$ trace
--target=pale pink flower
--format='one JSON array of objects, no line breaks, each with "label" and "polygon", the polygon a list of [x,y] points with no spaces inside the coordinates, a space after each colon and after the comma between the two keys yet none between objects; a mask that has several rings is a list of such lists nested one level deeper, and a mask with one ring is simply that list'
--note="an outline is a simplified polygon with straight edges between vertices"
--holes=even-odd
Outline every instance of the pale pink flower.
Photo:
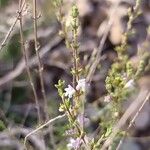
[{"label": "pale pink flower", "polygon": [[79,148],[82,143],[82,140],[79,138],[75,138],[77,139],[70,138],[69,143],[67,145],[68,149],[75,149],[75,150]]},{"label": "pale pink flower", "polygon": [[67,97],[68,95],[69,98],[73,98],[72,97],[75,92],[75,90],[71,85],[67,85],[69,86],[63,90],[65,90],[65,96]]},{"label": "pale pink flower", "polygon": [[76,89],[76,90],[80,90],[84,92],[85,92],[86,88],[87,83],[86,85],[86,79],[80,79],[77,84]]},{"label": "pale pink flower", "polygon": [[134,80],[132,79],[130,80],[126,83],[124,87],[127,88],[133,88],[135,84]]},{"label": "pale pink flower", "polygon": [[104,102],[109,103],[111,101],[111,97],[108,95],[104,97]]}]

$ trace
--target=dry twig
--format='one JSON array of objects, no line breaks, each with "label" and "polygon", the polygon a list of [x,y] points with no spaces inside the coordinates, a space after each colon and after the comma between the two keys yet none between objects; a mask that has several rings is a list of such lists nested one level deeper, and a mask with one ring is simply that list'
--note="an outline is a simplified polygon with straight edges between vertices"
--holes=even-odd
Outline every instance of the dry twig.
[{"label": "dry twig", "polygon": [[101,54],[106,40],[112,25],[114,21],[114,17],[117,10],[118,6],[120,2],[120,0],[118,0],[118,1],[115,5],[112,11],[108,21],[108,25],[104,32],[104,33],[98,47],[96,49],[96,58],[94,59],[95,60],[90,63],[92,64],[89,64],[90,68],[86,79],[89,83],[91,81],[95,71],[101,59],[102,59]]},{"label": "dry twig", "polygon": [[[33,0],[33,14],[34,30],[34,45],[35,49],[38,62],[38,71],[40,80],[41,90],[44,102],[44,106],[43,110],[44,114],[44,121],[47,120],[45,121],[49,120],[48,109],[48,103],[45,90],[44,86],[43,73],[43,64],[42,64],[40,56],[39,51],[40,46],[38,42],[37,27],[37,0]],[[54,149],[56,149],[55,140],[54,142],[53,133],[53,128],[52,126],[48,126],[50,134],[51,142],[53,146]]]},{"label": "dry twig", "polygon": [[[25,63],[26,62],[22,59],[18,64],[14,70],[12,71],[11,71],[2,77],[0,79],[0,87],[5,84],[9,82],[14,79],[22,73],[26,67]],[[58,37],[54,38],[52,42],[50,42],[42,48],[41,49],[39,53],[41,58],[45,56],[46,53],[47,55],[47,52],[51,51],[55,45],[59,44],[62,40],[61,38],[57,36]],[[28,62],[28,66],[31,67],[32,67],[37,64],[38,60],[37,61],[37,56],[33,56]]]},{"label": "dry twig", "polygon": [[25,0],[22,4],[21,8],[18,10],[18,14],[14,21],[14,22],[11,26],[8,32],[5,37],[0,46],[0,52],[4,46],[5,46],[7,41],[11,34],[14,29],[15,26],[20,17],[20,13],[21,13],[25,5]]},{"label": "dry twig", "polygon": [[[138,112],[138,111],[143,108],[139,107],[142,106],[145,102],[149,100],[150,96],[150,92],[145,89],[142,89],[139,94],[136,100],[134,101],[133,102],[129,107],[127,110],[118,122],[116,126],[114,128],[111,134],[104,143],[101,149],[102,150],[106,150],[109,145],[111,145],[111,144],[113,141],[116,135],[126,122],[129,117],[136,111]],[[136,119],[135,117],[132,119]],[[137,116],[136,114],[135,116]]]},{"label": "dry twig", "polygon": [[47,100],[44,86],[43,75],[43,67],[39,53],[39,49],[40,47],[38,43],[37,28],[37,4],[36,0],[33,0],[33,13],[34,29],[34,44],[37,58],[38,62],[37,61],[38,65],[38,69],[40,81],[41,87],[41,91],[43,96],[44,102],[44,108],[43,110],[45,111],[44,115],[46,116],[44,116],[47,121],[49,118],[47,111],[48,110],[47,105]]},{"label": "dry twig", "polygon": [[38,99],[35,87],[33,81],[32,77],[28,63],[29,62],[27,53],[26,52],[24,37],[23,32],[22,16],[22,11],[20,11],[20,9],[22,5],[22,0],[20,0],[19,3],[19,13],[18,11],[19,16],[20,30],[21,44],[22,49],[25,63],[25,65],[29,79],[30,84],[32,88],[34,96],[37,109],[38,118],[39,120],[39,124],[41,121],[40,112]]},{"label": "dry twig", "polygon": [[26,135],[24,141],[24,145],[26,145],[27,138],[33,134],[37,132],[45,127],[59,119],[63,118],[67,115],[65,114],[61,115],[60,115],[50,120],[44,124],[40,126],[36,129],[32,131],[28,134]]},{"label": "dry twig", "polygon": [[119,150],[124,140],[127,135],[127,133],[128,133],[130,129],[133,125],[136,119],[144,106],[149,99],[150,97],[150,92],[145,99],[140,107],[134,116],[132,120],[131,120],[129,125],[125,132],[124,136],[123,136],[118,145],[116,149],[117,150]]}]

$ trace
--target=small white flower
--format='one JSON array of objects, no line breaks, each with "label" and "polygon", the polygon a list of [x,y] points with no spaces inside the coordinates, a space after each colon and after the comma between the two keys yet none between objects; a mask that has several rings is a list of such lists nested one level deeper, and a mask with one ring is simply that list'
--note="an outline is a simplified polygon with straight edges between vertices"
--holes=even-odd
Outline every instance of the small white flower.
[{"label": "small white flower", "polygon": [[118,111],[117,113],[116,111],[114,114],[115,117],[118,117],[119,115]]},{"label": "small white flower", "polygon": [[134,80],[132,79],[130,80],[126,83],[124,87],[127,88],[133,88],[135,84]]},{"label": "small white flower", "polygon": [[69,143],[67,145],[68,149],[73,149],[71,148],[75,149],[78,149],[82,143],[82,140],[79,138],[76,139],[70,138]]},{"label": "small white flower", "polygon": [[73,98],[72,97],[75,92],[75,90],[71,85],[67,85],[69,86],[63,90],[65,90],[65,96],[67,97],[68,95],[69,98]]},{"label": "small white flower", "polygon": [[86,79],[80,79],[78,82],[77,87],[76,85],[76,90],[83,90],[81,91],[85,92],[86,86]]},{"label": "small white flower", "polygon": [[[76,130],[74,129],[70,129],[65,131],[65,135],[69,136],[67,135],[71,136],[69,135],[75,135],[76,134]],[[70,143],[69,142],[69,144],[70,144]]]},{"label": "small white flower", "polygon": [[104,102],[109,103],[111,101],[111,97],[108,95],[104,97]]},{"label": "small white flower", "polygon": [[59,107],[59,112],[64,112],[64,109],[62,105]]}]

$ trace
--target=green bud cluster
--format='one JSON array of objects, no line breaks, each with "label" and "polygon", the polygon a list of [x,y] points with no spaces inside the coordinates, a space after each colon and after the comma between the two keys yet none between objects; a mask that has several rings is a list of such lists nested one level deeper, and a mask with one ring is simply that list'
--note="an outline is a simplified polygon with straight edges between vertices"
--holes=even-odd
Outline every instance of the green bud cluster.
[{"label": "green bud cluster", "polygon": [[122,92],[123,92],[122,90],[125,84],[123,77],[122,78],[121,74],[117,73],[118,72],[114,73],[110,72],[106,79],[106,88],[110,95],[115,101],[120,101],[118,100],[122,99]]},{"label": "green bud cluster", "polygon": [[72,14],[71,14],[73,18],[78,18],[79,14],[79,13],[78,9],[76,5],[73,5],[72,8]]},{"label": "green bud cluster", "polygon": [[126,64],[126,70],[127,76],[128,78],[132,78],[134,74],[134,69],[130,61],[129,60]]},{"label": "green bud cluster", "polygon": [[59,96],[62,97],[64,97],[64,89],[65,81],[61,80],[58,81],[58,84],[55,85],[56,89],[57,88]]},{"label": "green bud cluster", "polygon": [[63,4],[63,0],[53,0],[53,4],[56,8],[59,7]]},{"label": "green bud cluster", "polygon": [[150,53],[146,53],[142,56],[144,57],[140,60],[139,66],[135,75],[136,80],[137,79],[144,73],[146,66],[148,66],[150,63]]},{"label": "green bud cluster", "polygon": [[78,9],[76,5],[73,5],[72,8],[72,14],[71,12],[72,19],[71,24],[72,30],[77,30],[79,26],[79,20],[78,22],[79,13]]},{"label": "green bud cluster", "polygon": [[65,81],[61,80],[59,80],[57,85],[54,86],[57,88],[59,96],[62,98],[63,102],[63,103],[60,104],[59,110],[62,112],[68,111],[66,110],[69,109],[71,106],[70,100],[67,98],[65,98],[64,93],[64,89]]}]

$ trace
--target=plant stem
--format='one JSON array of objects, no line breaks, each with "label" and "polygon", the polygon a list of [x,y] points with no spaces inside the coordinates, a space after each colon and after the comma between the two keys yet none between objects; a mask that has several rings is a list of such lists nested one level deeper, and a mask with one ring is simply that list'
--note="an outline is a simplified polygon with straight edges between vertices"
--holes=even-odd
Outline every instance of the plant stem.
[{"label": "plant stem", "polygon": [[22,7],[22,0],[20,0],[19,3],[19,10],[18,12],[19,16],[20,30],[21,45],[22,49],[25,62],[27,72],[29,79],[30,85],[31,85],[34,96],[35,101],[37,109],[37,112],[39,124],[41,123],[41,118],[39,104],[37,95],[35,87],[33,81],[30,70],[28,63],[29,62],[28,57],[25,46],[25,42],[23,33],[23,29],[22,16],[21,5]]}]

